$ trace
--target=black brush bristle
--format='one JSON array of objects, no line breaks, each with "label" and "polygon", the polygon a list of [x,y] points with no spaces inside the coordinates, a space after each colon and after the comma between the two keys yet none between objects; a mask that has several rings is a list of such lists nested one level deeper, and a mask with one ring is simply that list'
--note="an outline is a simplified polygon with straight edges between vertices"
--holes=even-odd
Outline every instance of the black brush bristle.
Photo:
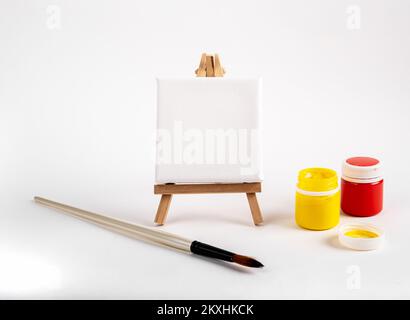
[{"label": "black brush bristle", "polygon": [[263,264],[256,260],[252,258],[245,256],[236,254],[198,241],[192,241],[190,249],[192,253],[208,257],[235,263],[248,267],[259,268],[263,267]]},{"label": "black brush bristle", "polygon": [[260,268],[264,267],[264,265],[258,261],[250,257],[245,256],[241,255],[234,254],[232,258],[232,261],[238,264],[249,267],[256,268]]}]

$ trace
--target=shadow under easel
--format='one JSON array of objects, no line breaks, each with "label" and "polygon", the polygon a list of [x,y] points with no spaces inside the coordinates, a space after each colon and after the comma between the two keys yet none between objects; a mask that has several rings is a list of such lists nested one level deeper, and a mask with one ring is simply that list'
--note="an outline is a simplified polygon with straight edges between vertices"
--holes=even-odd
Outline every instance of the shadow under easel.
[{"label": "shadow under easel", "polygon": [[294,220],[294,215],[291,213],[279,212],[281,213],[275,212],[269,212],[264,215],[264,225],[273,225],[282,227],[288,229],[299,229]]},{"label": "shadow under easel", "polygon": [[231,213],[234,215],[232,217],[216,215],[211,216],[205,213],[179,212],[173,215],[167,219],[167,223],[174,223],[192,221],[211,221],[229,223],[245,226],[253,226],[252,218],[250,216],[248,221],[245,219],[235,219],[235,213]]}]

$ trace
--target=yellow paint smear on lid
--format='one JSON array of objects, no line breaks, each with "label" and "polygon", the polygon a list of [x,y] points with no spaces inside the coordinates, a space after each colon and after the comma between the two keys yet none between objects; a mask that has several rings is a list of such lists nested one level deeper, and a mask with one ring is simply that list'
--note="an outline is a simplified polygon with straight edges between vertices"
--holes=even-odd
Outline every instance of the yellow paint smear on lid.
[{"label": "yellow paint smear on lid", "polygon": [[345,235],[354,238],[376,238],[380,236],[376,233],[371,231],[360,229],[355,229],[345,232]]}]

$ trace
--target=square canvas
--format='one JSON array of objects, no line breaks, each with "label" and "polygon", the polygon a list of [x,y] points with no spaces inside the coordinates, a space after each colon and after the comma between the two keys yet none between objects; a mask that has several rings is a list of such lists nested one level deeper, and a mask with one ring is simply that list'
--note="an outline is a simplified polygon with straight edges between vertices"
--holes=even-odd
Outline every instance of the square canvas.
[{"label": "square canvas", "polygon": [[227,183],[258,182],[262,181],[260,148],[261,86],[260,78],[194,78],[157,78],[157,124],[156,183]]}]

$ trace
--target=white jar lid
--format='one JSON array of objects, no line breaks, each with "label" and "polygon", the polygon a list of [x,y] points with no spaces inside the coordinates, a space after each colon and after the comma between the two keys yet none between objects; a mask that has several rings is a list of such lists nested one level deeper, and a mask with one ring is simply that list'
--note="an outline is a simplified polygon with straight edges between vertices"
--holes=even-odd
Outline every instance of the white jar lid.
[{"label": "white jar lid", "polygon": [[374,158],[368,157],[354,157],[346,159],[343,163],[342,168],[342,173],[343,177],[353,179],[376,179],[381,178],[381,165],[380,161]]},{"label": "white jar lid", "polygon": [[339,235],[338,235],[340,243],[344,246],[354,250],[362,250],[360,251],[374,250],[380,247],[383,243],[385,239],[385,235],[383,231],[379,228],[375,226],[369,224],[359,223],[353,224],[346,224],[342,225],[339,229]]}]

